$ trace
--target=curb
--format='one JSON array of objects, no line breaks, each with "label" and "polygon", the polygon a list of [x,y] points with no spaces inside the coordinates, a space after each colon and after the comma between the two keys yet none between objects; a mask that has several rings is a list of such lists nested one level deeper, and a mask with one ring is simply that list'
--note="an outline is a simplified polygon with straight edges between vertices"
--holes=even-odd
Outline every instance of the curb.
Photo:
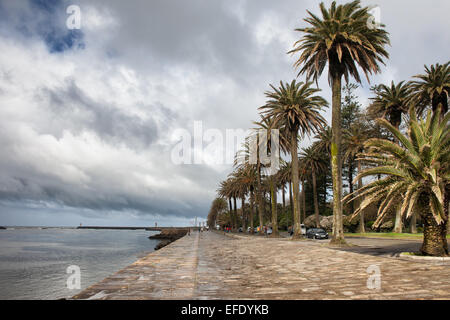
[{"label": "curb", "polygon": [[404,259],[418,261],[427,261],[446,262],[450,262],[450,257],[438,257],[426,256],[422,256],[410,255],[404,252],[400,253],[399,257]]}]

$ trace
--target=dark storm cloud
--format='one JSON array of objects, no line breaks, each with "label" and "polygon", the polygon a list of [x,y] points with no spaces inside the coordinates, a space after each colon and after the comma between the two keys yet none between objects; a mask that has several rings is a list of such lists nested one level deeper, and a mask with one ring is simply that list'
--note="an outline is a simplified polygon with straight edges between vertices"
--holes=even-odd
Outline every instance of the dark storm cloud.
[{"label": "dark storm cloud", "polygon": [[70,30],[65,27],[65,22],[67,18],[66,11],[67,6],[74,3],[73,1],[63,0],[31,0],[15,1],[7,0],[0,4],[0,16],[1,20],[0,24],[4,30],[12,31],[11,29],[16,31],[28,38],[39,37],[47,46],[50,53],[60,53],[67,50],[84,48],[84,33],[80,30]]},{"label": "dark storm cloud", "polygon": [[[130,146],[139,149],[148,147],[158,139],[158,127],[165,127],[171,122],[175,121],[176,116],[163,106],[157,105],[146,105],[141,107],[151,113],[158,113],[163,114],[165,118],[158,124],[153,118],[142,119],[137,116],[129,115],[116,107],[109,105],[102,104],[89,98],[77,85],[74,79],[66,79],[64,86],[57,88],[43,88],[36,98],[44,102],[46,101],[52,113],[58,116],[64,123],[61,124],[61,129],[70,130],[77,133],[87,128],[93,130],[104,139],[113,143],[125,143]],[[80,114],[88,114],[79,118],[75,115]]]},{"label": "dark storm cloud", "polygon": [[254,39],[246,28],[225,7],[226,2],[218,1],[199,0],[185,1],[166,1],[162,0],[148,1],[138,0],[131,3],[126,3],[122,1],[103,1],[102,3],[110,8],[112,15],[118,17],[120,25],[115,36],[111,40],[111,46],[115,41],[120,40],[121,46],[115,48],[122,54],[134,58],[144,66],[148,63],[153,66],[158,65],[163,67],[173,65],[192,65],[208,68],[224,69],[224,61],[234,61],[234,65],[226,63],[226,69],[238,70],[249,62],[256,53],[254,45]]}]

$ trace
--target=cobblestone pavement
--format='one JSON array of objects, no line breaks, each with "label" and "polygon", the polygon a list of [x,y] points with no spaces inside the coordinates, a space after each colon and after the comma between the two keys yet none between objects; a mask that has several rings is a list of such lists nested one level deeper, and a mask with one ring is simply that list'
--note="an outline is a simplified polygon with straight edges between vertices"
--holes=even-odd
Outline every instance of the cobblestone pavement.
[{"label": "cobblestone pavement", "polygon": [[[411,262],[388,257],[374,256],[332,249],[314,241],[296,241],[259,237],[229,236],[214,232],[204,232],[191,234],[149,255],[78,294],[74,299],[450,299],[450,266]],[[369,267],[381,270],[380,289],[368,289],[368,281],[373,285],[374,274],[367,271]]]}]

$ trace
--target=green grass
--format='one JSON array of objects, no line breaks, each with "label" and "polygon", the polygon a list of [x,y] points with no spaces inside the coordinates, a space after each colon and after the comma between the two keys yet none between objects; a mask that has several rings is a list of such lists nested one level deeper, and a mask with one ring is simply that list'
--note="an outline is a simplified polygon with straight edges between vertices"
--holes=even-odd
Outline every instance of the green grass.
[{"label": "green grass", "polygon": [[[423,239],[423,234],[421,233],[414,234],[408,233],[382,233],[368,232],[366,233],[345,233],[345,237],[358,237],[379,238],[400,239]],[[450,235],[447,235],[447,238],[450,239]]]}]

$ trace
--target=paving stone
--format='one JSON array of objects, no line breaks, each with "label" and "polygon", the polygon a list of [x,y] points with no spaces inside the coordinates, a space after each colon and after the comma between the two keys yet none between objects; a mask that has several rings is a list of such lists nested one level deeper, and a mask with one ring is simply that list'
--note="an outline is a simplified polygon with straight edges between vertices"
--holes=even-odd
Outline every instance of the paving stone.
[{"label": "paving stone", "polygon": [[[357,253],[337,250],[312,241],[291,241],[283,239],[220,234],[216,232],[203,232],[184,237],[159,250],[152,253],[78,294],[74,299],[219,299],[424,299],[450,299],[450,267],[404,260],[382,256],[373,256]],[[367,267],[377,265],[381,271],[381,288],[372,290],[367,287],[367,280],[372,274],[367,273]]]}]

